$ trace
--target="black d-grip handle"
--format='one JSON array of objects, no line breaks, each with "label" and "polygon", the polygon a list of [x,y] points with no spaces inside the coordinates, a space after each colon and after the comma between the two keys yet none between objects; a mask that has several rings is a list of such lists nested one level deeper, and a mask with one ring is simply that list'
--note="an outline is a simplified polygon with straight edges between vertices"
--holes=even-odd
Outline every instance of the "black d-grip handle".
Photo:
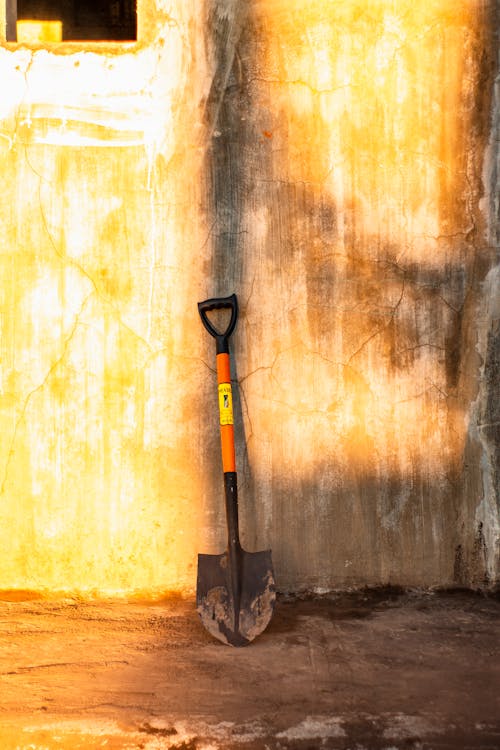
[{"label": "black d-grip handle", "polygon": [[[223,298],[213,298],[198,303],[198,310],[203,324],[205,328],[216,340],[216,354],[229,353],[228,340],[236,325],[238,314],[238,304],[236,294],[232,294],[231,296]],[[217,330],[208,319],[207,313],[213,310],[219,310],[222,309],[231,309],[231,317],[227,329],[223,332]]]}]

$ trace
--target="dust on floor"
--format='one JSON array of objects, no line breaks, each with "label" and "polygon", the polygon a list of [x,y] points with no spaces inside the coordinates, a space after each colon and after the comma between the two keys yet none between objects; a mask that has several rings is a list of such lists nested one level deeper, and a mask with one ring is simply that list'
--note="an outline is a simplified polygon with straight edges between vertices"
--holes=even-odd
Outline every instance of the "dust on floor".
[{"label": "dust on floor", "polygon": [[312,597],[279,597],[274,618],[266,631],[247,648],[235,649],[213,639],[201,626],[193,601],[171,598],[161,602],[83,601],[71,598],[50,601],[0,595],[0,750],[106,749],[181,750],[279,750],[283,748],[349,750],[428,750],[475,749],[496,750],[500,748],[500,602],[495,598],[462,591],[431,593],[377,590]]}]

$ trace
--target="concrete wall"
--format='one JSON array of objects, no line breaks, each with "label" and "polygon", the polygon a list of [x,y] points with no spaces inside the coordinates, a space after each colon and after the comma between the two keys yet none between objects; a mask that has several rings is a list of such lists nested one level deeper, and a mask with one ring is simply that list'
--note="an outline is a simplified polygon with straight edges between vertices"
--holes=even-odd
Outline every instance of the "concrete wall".
[{"label": "concrete wall", "polygon": [[196,553],[221,551],[225,543],[214,373],[214,346],[197,318],[197,300],[236,291],[242,315],[233,340],[242,537],[249,550],[271,546],[280,589],[323,589],[371,584],[492,586],[499,577],[499,340],[498,193],[497,7],[494,2],[325,2],[318,0],[234,0],[154,2],[139,1],[138,43],[0,48],[1,271],[0,490],[0,588],[112,592],[191,591],[195,585]]}]

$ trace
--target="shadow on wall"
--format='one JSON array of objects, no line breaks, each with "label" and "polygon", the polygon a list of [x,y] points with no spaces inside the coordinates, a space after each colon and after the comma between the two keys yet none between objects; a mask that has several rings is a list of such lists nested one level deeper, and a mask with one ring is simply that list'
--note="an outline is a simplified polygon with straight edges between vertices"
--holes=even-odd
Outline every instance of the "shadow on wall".
[{"label": "shadow on wall", "polygon": [[[472,402],[477,396],[481,363],[475,349],[477,330],[476,310],[484,278],[492,262],[492,250],[485,245],[479,202],[483,189],[481,177],[495,67],[491,7],[486,8],[463,53],[475,84],[451,116],[444,92],[439,127],[442,165],[428,169],[437,182],[431,187],[410,172],[422,163],[405,155],[402,165],[377,162],[391,151],[391,134],[384,146],[366,142],[356,153],[356,131],[345,111],[341,123],[325,122],[312,94],[314,107],[294,111],[286,98],[291,85],[282,71],[265,69],[270,43],[261,3],[221,2],[207,6],[207,45],[213,60],[213,83],[205,108],[208,146],[205,170],[208,222],[211,227],[213,293],[239,292],[242,314],[235,340],[245,433],[238,436],[249,448],[242,461],[245,493],[242,502],[243,535],[249,545],[262,548],[262,538],[272,543],[281,589],[389,582],[407,585],[453,584],[483,586],[494,583],[493,549],[489,548],[477,510],[483,497],[482,448],[467,432]],[[409,227],[409,214],[437,194],[436,235],[428,237]],[[387,169],[394,169],[405,192],[394,206],[395,192],[383,194]],[[493,400],[494,356],[486,367],[486,386]],[[336,149],[344,149],[345,159],[334,169]],[[391,117],[390,102],[380,116],[385,124]],[[342,134],[342,143],[332,144],[331,131]],[[372,186],[374,192],[360,193],[360,186]],[[369,216],[379,217],[379,224],[370,226]],[[494,446],[498,434],[487,437]]]}]

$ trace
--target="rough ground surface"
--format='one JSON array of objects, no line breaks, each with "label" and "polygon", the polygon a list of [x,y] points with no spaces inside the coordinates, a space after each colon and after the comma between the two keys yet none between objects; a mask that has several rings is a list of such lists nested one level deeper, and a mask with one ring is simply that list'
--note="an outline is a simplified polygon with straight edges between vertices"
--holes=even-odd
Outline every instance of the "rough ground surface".
[{"label": "rough ground surface", "polygon": [[500,601],[468,593],[412,594],[393,591],[376,591],[303,599],[281,598],[269,629],[247,648],[233,649],[213,640],[201,627],[192,601],[168,600],[160,603],[84,602],[73,599],[49,601],[3,595],[0,606],[0,750],[60,748],[129,748],[187,750],[313,748],[348,750],[444,750],[450,748],[500,749]]}]

